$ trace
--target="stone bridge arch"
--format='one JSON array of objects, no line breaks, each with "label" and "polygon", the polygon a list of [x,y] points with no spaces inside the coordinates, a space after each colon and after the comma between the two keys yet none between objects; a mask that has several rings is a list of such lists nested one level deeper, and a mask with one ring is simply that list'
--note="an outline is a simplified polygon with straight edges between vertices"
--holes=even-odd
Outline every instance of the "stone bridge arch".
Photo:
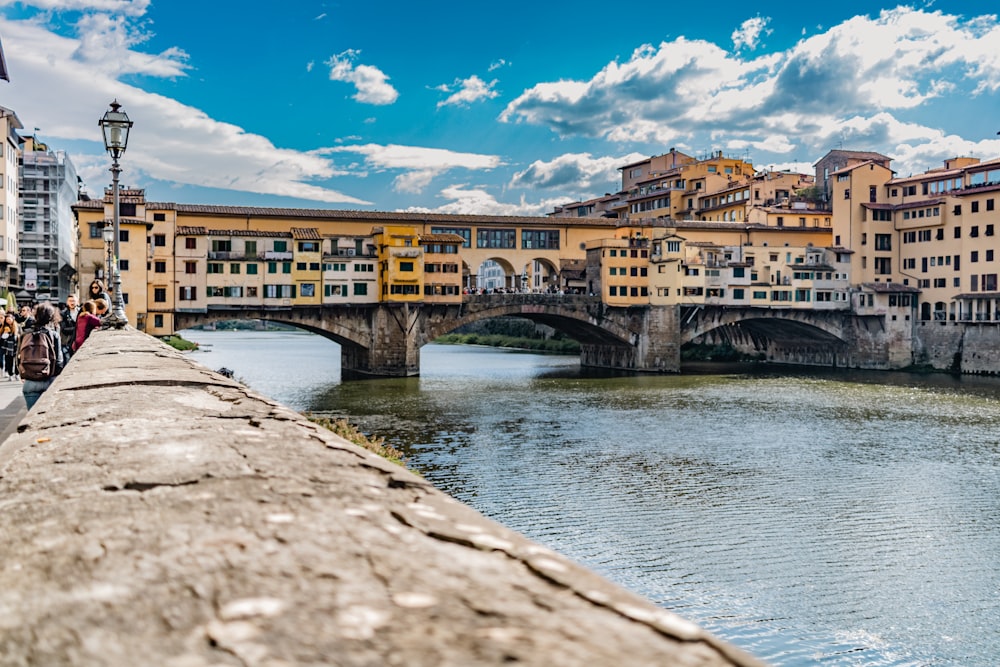
[{"label": "stone bridge arch", "polygon": [[842,311],[820,311],[780,309],[715,307],[686,308],[681,315],[680,345],[696,342],[711,344],[726,344],[744,353],[761,355],[769,361],[812,365],[835,366],[844,364],[849,354],[850,342],[853,338],[853,331],[849,316]]},{"label": "stone bridge arch", "polygon": [[639,327],[630,326],[629,319],[604,306],[598,298],[527,294],[467,296],[460,308],[429,312],[424,329],[425,339],[421,344],[427,343],[464,325],[483,320],[504,317],[520,317],[548,326],[573,338],[584,345],[590,344],[630,346],[635,344]]},{"label": "stone bridge arch", "polygon": [[298,307],[283,309],[247,309],[201,312],[175,312],[175,328],[179,330],[228,320],[259,320],[289,325],[321,336],[341,346],[342,368],[349,374],[353,368],[363,368],[370,361],[371,335],[370,318],[358,317],[358,312],[365,308],[347,310],[338,308]]}]

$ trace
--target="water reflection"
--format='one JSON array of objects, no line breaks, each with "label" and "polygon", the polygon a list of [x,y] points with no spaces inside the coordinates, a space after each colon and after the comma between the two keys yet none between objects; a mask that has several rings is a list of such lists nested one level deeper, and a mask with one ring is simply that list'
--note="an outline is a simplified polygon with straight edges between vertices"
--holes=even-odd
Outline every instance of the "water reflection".
[{"label": "water reflection", "polygon": [[[323,376],[327,347],[278,357],[266,341],[238,342],[235,360],[221,361],[224,334],[216,334],[211,354],[257,389],[298,409],[347,417],[396,444],[430,481],[491,517],[583,563],[778,665],[993,665],[1000,653],[1000,469],[1000,383],[988,378],[776,369],[767,367],[697,368],[682,376],[628,376],[581,372],[575,359],[431,345],[423,350],[420,378],[342,383]],[[259,367],[247,372],[236,366],[249,361]]]}]

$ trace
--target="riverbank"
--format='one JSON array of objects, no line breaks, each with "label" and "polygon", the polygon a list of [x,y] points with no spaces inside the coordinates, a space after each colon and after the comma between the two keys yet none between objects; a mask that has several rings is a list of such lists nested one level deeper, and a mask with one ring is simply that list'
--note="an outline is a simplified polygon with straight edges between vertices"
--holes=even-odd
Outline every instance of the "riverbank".
[{"label": "riverbank", "polygon": [[573,339],[535,338],[516,337],[498,334],[490,334],[470,333],[466,334],[452,333],[435,339],[435,343],[446,345],[478,345],[483,346],[516,349],[551,354],[578,355],[580,351],[580,344]]}]

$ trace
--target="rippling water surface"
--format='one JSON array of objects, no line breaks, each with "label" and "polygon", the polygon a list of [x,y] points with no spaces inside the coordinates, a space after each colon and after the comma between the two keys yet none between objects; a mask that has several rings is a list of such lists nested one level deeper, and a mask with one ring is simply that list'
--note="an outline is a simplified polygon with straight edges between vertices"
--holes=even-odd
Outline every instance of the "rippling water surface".
[{"label": "rippling water surface", "polygon": [[1000,663],[1000,380],[879,373],[831,373],[785,369],[714,371],[672,376],[595,377],[580,371],[577,359],[465,347],[427,345],[422,352],[420,378],[340,383],[338,346],[302,333],[189,332],[184,335],[212,350],[194,357],[211,368],[228,367],[254,388],[296,409],[347,417],[398,445],[430,481],[488,516],[555,549],[776,665],[924,665],[985,666]]}]

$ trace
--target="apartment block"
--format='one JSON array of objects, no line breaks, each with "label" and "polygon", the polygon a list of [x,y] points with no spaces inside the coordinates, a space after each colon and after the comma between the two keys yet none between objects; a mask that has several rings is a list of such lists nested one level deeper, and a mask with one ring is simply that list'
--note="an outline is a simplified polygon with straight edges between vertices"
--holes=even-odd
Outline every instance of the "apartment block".
[{"label": "apartment block", "polygon": [[[18,224],[18,160],[20,148],[20,138],[15,131],[24,128],[13,110],[0,106],[0,130],[3,136],[0,142],[0,295],[20,284],[19,267]],[[0,61],[2,61],[2,52],[0,52]]]},{"label": "apartment block", "polygon": [[896,177],[891,170],[873,162],[861,163],[833,173],[834,240],[853,248],[852,283],[861,286],[888,282],[915,290],[919,321],[1000,321],[1000,235],[1000,158],[987,161],[967,157],[947,160],[942,167],[911,176]]},{"label": "apartment block", "polygon": [[19,200],[20,230],[18,241],[23,288],[34,301],[51,300],[61,302],[70,294],[77,291],[76,267],[78,231],[72,209],[78,198],[79,181],[73,163],[63,151],[53,151],[34,137],[25,137],[20,159],[20,196]]}]

